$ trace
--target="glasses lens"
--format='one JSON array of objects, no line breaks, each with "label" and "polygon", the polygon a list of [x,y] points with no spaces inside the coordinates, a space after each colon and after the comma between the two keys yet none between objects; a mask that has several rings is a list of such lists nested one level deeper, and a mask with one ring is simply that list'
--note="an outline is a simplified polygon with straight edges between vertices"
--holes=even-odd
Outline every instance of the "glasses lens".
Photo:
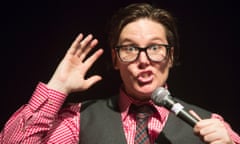
[{"label": "glasses lens", "polygon": [[153,61],[157,61],[159,62],[166,58],[167,54],[167,50],[166,46],[162,45],[153,45],[149,47],[148,46],[147,51],[148,57]]},{"label": "glasses lens", "polygon": [[125,62],[129,62],[133,61],[137,58],[139,50],[136,48],[132,46],[124,46],[120,48],[119,51],[119,56],[121,60]]}]

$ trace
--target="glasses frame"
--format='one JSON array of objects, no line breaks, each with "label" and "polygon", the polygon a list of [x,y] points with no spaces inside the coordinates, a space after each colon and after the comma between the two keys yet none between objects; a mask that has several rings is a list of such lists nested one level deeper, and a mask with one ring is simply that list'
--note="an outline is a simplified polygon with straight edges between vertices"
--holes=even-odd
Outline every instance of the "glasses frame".
[{"label": "glasses frame", "polygon": [[[117,54],[121,62],[126,63],[128,63],[136,61],[139,57],[139,56],[142,51],[145,52],[146,56],[147,56],[148,60],[155,62],[160,62],[167,58],[169,56],[169,52],[171,48],[171,46],[167,44],[152,44],[154,45],[150,45],[146,47],[141,47],[129,45],[119,45],[115,47],[115,49],[117,52]],[[155,46],[155,45],[159,46],[163,46],[165,47],[167,51],[167,55],[160,61],[152,60],[149,56],[147,52],[147,49],[153,46]],[[120,54],[120,50],[122,47],[126,47],[129,46],[136,48],[138,51],[137,57],[135,59],[131,61],[125,61],[121,59]]]}]

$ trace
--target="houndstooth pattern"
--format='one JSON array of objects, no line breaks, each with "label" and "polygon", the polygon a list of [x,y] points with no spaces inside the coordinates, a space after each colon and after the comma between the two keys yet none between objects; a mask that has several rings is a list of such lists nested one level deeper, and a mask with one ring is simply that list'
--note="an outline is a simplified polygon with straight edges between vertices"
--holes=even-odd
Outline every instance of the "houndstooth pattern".
[{"label": "houndstooth pattern", "polygon": [[134,108],[134,112],[136,115],[136,124],[137,122],[136,129],[136,133],[134,143],[137,144],[150,144],[150,140],[149,138],[147,125],[149,116],[152,114],[152,110],[150,106],[146,105],[137,107]]}]

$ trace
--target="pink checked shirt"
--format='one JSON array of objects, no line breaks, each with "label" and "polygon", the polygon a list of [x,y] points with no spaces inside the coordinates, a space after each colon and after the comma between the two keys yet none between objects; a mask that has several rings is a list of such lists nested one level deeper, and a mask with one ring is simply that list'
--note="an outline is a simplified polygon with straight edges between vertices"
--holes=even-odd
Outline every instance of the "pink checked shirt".
[{"label": "pink checked shirt", "polygon": [[[36,88],[31,99],[28,104],[24,105],[15,112],[7,122],[2,130],[0,134],[0,140],[1,144],[17,144],[21,143],[26,144],[76,144],[79,142],[80,118],[80,110],[81,104],[73,104],[65,108],[61,108],[67,96],[59,92],[51,89],[48,89],[45,84],[40,82]],[[123,91],[120,91],[120,102],[119,102],[121,113],[122,118],[123,126],[128,144],[134,144],[134,139],[136,124],[133,116],[128,114],[128,110],[131,103],[134,101],[126,95]],[[155,106],[158,112],[151,117],[148,124],[151,141],[154,141],[163,128],[167,119],[169,113],[166,109],[161,107]],[[212,117],[217,118],[223,121],[228,130],[231,137],[236,144],[240,144],[240,138],[238,134],[234,132],[226,122],[224,122],[222,117],[216,114],[213,114]]]}]

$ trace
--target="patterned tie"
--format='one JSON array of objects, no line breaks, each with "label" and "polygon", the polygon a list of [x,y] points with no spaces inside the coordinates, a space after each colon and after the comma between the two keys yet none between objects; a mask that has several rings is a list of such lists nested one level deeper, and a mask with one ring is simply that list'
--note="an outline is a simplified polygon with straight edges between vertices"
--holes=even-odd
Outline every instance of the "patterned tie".
[{"label": "patterned tie", "polygon": [[147,125],[149,116],[153,113],[152,108],[148,105],[145,105],[141,106],[137,106],[139,107],[133,106],[133,112],[135,113],[136,117],[136,133],[135,137],[134,144],[150,144],[150,140],[149,138]]}]

